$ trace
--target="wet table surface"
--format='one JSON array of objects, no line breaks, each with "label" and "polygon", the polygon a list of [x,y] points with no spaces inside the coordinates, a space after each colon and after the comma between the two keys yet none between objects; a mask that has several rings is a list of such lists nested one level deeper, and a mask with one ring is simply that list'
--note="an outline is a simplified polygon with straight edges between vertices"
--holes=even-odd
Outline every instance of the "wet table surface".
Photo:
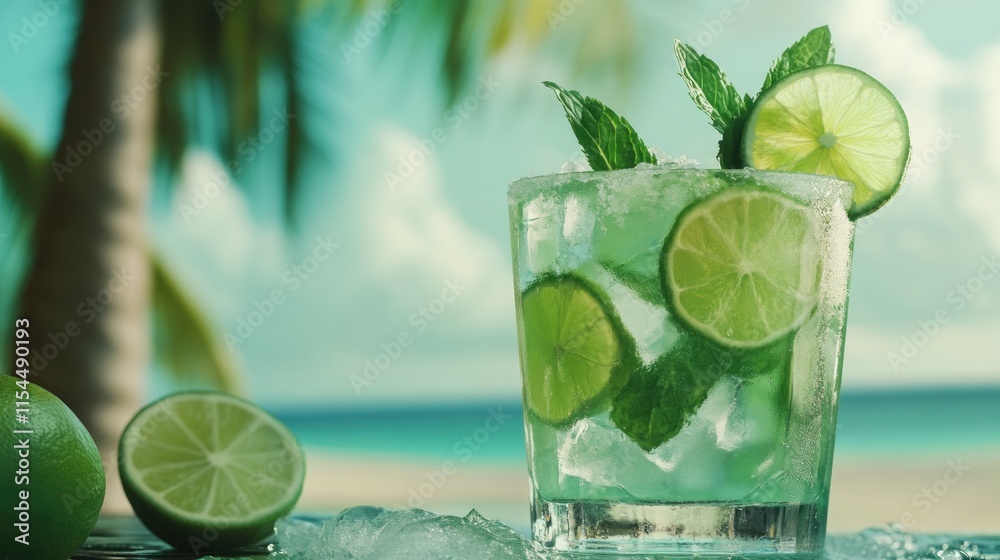
[{"label": "wet table surface", "polygon": [[[176,551],[155,537],[135,517],[102,517],[85,545],[70,560],[99,560],[171,559],[175,560],[196,559],[195,555]],[[983,536],[977,537],[938,535],[913,537],[925,542],[950,543],[951,549],[947,543],[944,550],[939,549],[934,553],[924,553],[908,554],[893,546],[855,546],[856,535],[839,535],[828,538],[828,559],[837,560],[849,557],[853,560],[870,560],[924,558],[947,560],[1000,560],[1000,536]],[[215,554],[215,558],[266,558],[276,545],[269,541],[252,547]],[[300,516],[295,518],[318,522],[328,517]],[[629,559],[642,560],[633,556]],[[866,550],[862,558],[861,550]]]}]

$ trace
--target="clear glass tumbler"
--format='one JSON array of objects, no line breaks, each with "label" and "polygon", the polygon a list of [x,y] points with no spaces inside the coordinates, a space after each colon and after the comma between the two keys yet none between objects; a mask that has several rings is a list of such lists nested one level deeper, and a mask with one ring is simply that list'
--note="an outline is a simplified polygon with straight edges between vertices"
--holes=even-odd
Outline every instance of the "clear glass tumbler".
[{"label": "clear glass tumbler", "polygon": [[854,229],[847,216],[853,185],[830,177],[788,173],[651,167],[629,170],[561,174],[516,180],[508,191],[534,539],[550,550],[603,554],[728,555],[795,558],[817,555],[824,542]]}]

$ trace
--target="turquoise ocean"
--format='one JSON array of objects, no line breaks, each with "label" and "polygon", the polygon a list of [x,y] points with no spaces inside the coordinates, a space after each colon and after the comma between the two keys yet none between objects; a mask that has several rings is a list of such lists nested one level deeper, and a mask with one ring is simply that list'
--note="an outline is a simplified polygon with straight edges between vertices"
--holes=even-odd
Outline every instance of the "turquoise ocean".
[{"label": "turquoise ocean", "polygon": [[[304,446],[335,456],[339,453],[389,459],[433,462],[458,459],[479,464],[510,465],[525,464],[525,453],[521,402],[506,400],[479,402],[457,406],[429,406],[346,411],[330,408],[277,409],[273,412],[298,435]],[[848,390],[841,393],[836,442],[836,456],[843,458],[921,458],[953,453],[1000,453],[1000,386],[899,390]]]}]

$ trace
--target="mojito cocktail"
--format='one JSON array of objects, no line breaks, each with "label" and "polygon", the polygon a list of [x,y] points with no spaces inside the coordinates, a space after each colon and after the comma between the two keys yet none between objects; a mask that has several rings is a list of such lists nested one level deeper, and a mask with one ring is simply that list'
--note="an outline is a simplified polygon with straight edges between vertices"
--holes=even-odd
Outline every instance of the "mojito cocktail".
[{"label": "mojito cocktail", "polygon": [[628,121],[597,100],[549,82],[593,170],[517,180],[508,189],[534,539],[549,550],[590,553],[780,557],[818,556],[824,543],[855,221],[879,209],[899,189],[909,156],[908,123],[898,101],[879,81],[857,69],[835,64],[830,29],[813,29],[775,60],[758,95],[740,95],[716,63],[677,40],[674,53],[691,98],[721,134],[718,171],[667,164],[648,147]]},{"label": "mojito cocktail", "polygon": [[566,174],[518,180],[510,186],[509,196],[532,503],[533,534],[543,545],[556,550],[679,552],[704,550],[769,554],[817,550],[822,545],[827,505],[853,232],[848,215],[854,185],[830,177],[772,172],[650,168]]}]

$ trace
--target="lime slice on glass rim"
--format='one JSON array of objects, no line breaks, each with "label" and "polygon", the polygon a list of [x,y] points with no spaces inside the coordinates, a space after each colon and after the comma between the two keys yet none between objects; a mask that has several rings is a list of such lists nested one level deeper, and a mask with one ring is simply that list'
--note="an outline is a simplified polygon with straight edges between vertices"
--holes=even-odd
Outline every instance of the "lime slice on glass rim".
[{"label": "lime slice on glass rim", "polygon": [[305,459],[299,443],[290,431],[274,417],[252,403],[224,393],[200,391],[173,394],[149,405],[136,414],[125,429],[119,447],[119,467],[124,490],[136,514],[151,532],[178,549],[197,552],[222,550],[255,544],[273,534],[275,521],[290,512],[301,494],[305,471]]},{"label": "lime slice on glass rim", "polygon": [[539,278],[526,288],[521,296],[521,311],[524,353],[523,357],[525,402],[531,413],[548,424],[555,426],[568,424],[593,409],[600,408],[613,391],[621,388],[635,363],[635,346],[604,296],[594,287],[572,275],[547,275]]},{"label": "lime slice on glass rim", "polygon": [[696,202],[684,211],[665,242],[661,260],[661,278],[666,299],[674,313],[695,331],[729,348],[751,349],[767,345],[798,329],[809,317],[816,305],[821,269],[820,243],[811,224],[808,208],[786,196],[765,190],[731,189]]},{"label": "lime slice on glass rim", "polygon": [[823,65],[793,73],[762,93],[755,103],[746,123],[742,142],[744,162],[755,169],[791,171],[828,175],[855,182],[854,198],[848,217],[855,220],[876,210],[895,194],[903,178],[910,151],[907,119],[897,100],[881,83],[862,71],[842,65]]}]

